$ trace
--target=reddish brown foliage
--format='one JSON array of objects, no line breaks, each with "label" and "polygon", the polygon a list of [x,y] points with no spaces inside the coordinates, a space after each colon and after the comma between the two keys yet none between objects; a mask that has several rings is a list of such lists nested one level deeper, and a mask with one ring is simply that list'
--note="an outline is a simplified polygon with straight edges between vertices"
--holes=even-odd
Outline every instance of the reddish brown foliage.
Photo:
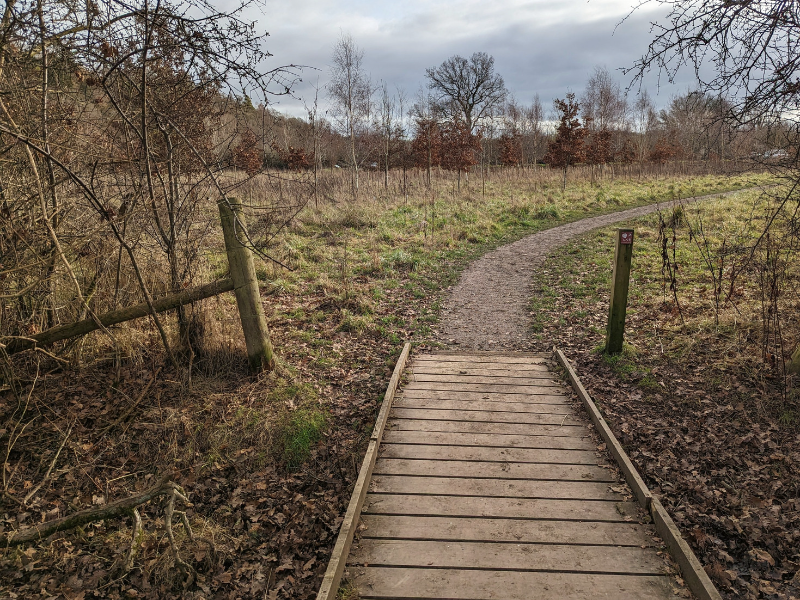
[{"label": "reddish brown foliage", "polygon": [[442,137],[442,165],[445,169],[462,172],[466,172],[479,161],[477,157],[481,150],[480,136],[473,134],[463,121],[457,120],[444,127]]},{"label": "reddish brown foliage", "polygon": [[522,161],[522,155],[521,136],[516,133],[512,134],[505,134],[500,137],[500,160],[503,165],[510,166],[519,166]]},{"label": "reddish brown foliage", "polygon": [[414,163],[417,167],[424,168],[441,165],[442,139],[442,130],[438,123],[432,119],[418,119],[416,123],[416,134],[411,145],[411,152]]},{"label": "reddish brown foliage", "polygon": [[239,143],[234,147],[232,152],[233,160],[235,166],[244,170],[251,176],[259,172],[262,167],[262,163],[261,154],[258,148],[258,141],[253,131],[248,129],[241,134]]},{"label": "reddish brown foliage", "polygon": [[603,128],[592,135],[590,143],[586,151],[586,159],[588,163],[595,165],[602,165],[613,161],[613,154],[611,144],[611,133],[607,128]]},{"label": "reddish brown foliage", "polygon": [[661,136],[656,142],[649,155],[649,160],[656,163],[663,164],[672,159],[678,157],[681,153],[680,145],[674,138],[674,136]]},{"label": "reddish brown foliage", "polygon": [[566,100],[556,99],[554,103],[561,115],[555,138],[549,145],[544,161],[552,167],[566,169],[571,165],[581,162],[585,159],[585,151],[584,142],[587,131],[582,125],[578,117],[580,106],[575,99],[575,95],[571,93],[566,95]]}]

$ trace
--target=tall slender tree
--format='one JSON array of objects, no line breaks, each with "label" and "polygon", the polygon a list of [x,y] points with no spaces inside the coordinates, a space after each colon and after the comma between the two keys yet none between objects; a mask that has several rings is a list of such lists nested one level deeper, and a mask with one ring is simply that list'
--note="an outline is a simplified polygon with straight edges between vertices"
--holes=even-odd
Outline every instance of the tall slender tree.
[{"label": "tall slender tree", "polygon": [[359,167],[360,157],[357,150],[358,138],[364,131],[369,122],[373,89],[372,83],[363,66],[364,53],[355,43],[349,34],[343,34],[334,46],[331,70],[331,81],[328,89],[332,107],[333,116],[341,132],[349,138],[349,161],[352,172],[352,197],[357,198],[359,187]]}]

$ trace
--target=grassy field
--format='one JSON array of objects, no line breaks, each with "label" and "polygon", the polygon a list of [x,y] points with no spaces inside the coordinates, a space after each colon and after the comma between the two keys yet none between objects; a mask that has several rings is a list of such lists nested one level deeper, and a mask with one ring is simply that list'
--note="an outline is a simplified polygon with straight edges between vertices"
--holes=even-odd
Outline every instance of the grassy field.
[{"label": "grassy field", "polygon": [[[263,249],[292,271],[264,262],[257,269],[266,289],[278,291],[264,300],[279,363],[275,372],[254,378],[247,374],[244,348],[233,296],[228,294],[196,304],[193,315],[202,327],[202,352],[194,358],[192,372],[173,372],[166,364],[155,333],[149,329],[118,328],[115,337],[129,341],[130,356],[118,370],[109,359],[65,369],[44,356],[19,356],[19,366],[39,374],[24,382],[21,404],[6,403],[2,419],[8,432],[29,423],[19,437],[3,438],[12,472],[5,484],[7,496],[23,497],[41,478],[68,430],[67,451],[58,460],[58,476],[33,497],[24,512],[12,511],[7,527],[27,527],[35,520],[66,514],[142,491],[160,475],[171,472],[191,496],[185,513],[196,534],[213,542],[213,553],[176,525],[177,550],[197,569],[197,587],[206,595],[291,598],[312,594],[321,577],[389,376],[404,340],[430,345],[444,294],[469,260],[503,243],[567,221],[661,200],[725,191],[767,181],[765,176],[709,176],[572,182],[564,194],[555,180],[516,173],[487,181],[485,196],[480,181],[457,188],[452,180],[436,180],[432,193],[419,188],[407,198],[363,194],[360,201],[309,206],[294,218],[287,231]],[[133,571],[120,572],[132,530],[130,520],[108,520],[27,549],[5,550],[0,560],[1,591],[36,597],[42,590],[51,595],[78,578],[98,597],[128,596],[180,597],[184,576],[176,569],[164,533],[163,508],[153,505],[143,510],[144,529]],[[224,272],[224,255],[220,243],[207,249],[202,281]],[[104,338],[94,334],[83,349],[96,348],[101,359]],[[247,222],[255,239],[259,239],[258,219]]]}]

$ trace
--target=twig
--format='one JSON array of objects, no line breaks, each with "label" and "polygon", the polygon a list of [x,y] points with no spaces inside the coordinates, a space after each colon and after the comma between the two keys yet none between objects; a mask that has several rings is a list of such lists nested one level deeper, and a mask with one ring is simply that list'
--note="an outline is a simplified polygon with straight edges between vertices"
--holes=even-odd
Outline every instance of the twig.
[{"label": "twig", "polygon": [[137,508],[133,508],[132,514],[134,521],[130,547],[124,568],[126,573],[132,570],[135,557],[138,551],[142,529],[142,520]]},{"label": "twig", "polygon": [[[174,512],[174,505],[176,497],[182,500],[188,504],[188,500],[179,490],[177,485],[171,491],[165,510],[165,529],[170,544],[170,548],[173,555],[173,559],[176,567],[183,571],[187,578],[184,584],[184,589],[188,589],[192,584],[196,577],[196,572],[194,568],[183,560],[180,556],[172,528],[172,519]],[[193,534],[190,527],[188,527],[188,519],[186,519],[185,514],[181,513],[184,519],[184,525],[190,538],[193,539]]]},{"label": "twig", "polygon": [[69,427],[60,445],[53,458],[47,471],[42,479],[23,499],[23,504],[27,504],[42,487],[42,486],[49,481],[53,470],[56,464],[62,450],[74,426],[73,422]]}]

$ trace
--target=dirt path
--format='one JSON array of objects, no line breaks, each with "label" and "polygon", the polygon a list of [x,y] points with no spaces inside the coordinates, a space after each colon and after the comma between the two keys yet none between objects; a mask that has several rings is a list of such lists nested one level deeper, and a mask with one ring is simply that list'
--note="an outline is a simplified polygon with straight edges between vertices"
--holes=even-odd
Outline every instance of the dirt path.
[{"label": "dirt path", "polygon": [[[533,344],[529,330],[528,302],[531,296],[531,284],[538,268],[552,250],[568,242],[571,238],[592,230],[652,213],[661,208],[673,206],[671,202],[644,206],[604,215],[584,219],[530,235],[492,251],[469,265],[448,297],[437,332],[437,340],[447,345],[466,349],[489,350],[511,349],[516,350],[532,350]],[[720,196],[725,194],[714,194],[687,199],[697,201]]]}]

